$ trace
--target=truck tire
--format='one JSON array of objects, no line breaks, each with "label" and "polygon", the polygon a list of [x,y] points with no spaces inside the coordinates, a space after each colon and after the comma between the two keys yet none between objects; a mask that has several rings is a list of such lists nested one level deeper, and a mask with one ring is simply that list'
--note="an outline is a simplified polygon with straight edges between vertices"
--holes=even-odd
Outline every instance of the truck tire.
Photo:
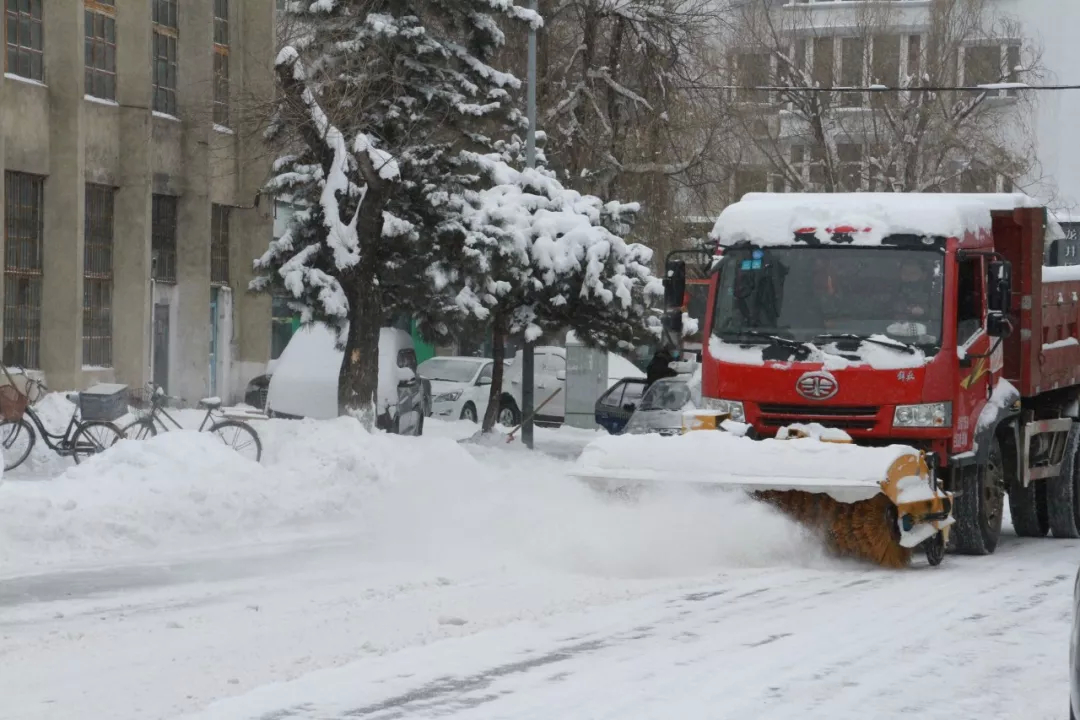
[{"label": "truck tire", "polygon": [[1066,443],[1060,476],[1042,481],[1047,485],[1049,520],[1051,532],[1055,538],[1080,538],[1080,466],[1080,426],[1074,426],[1070,432]]},{"label": "truck tire", "polygon": [[994,552],[1000,535],[1005,491],[1005,470],[1001,445],[997,437],[993,436],[985,463],[966,466],[958,471],[958,482],[954,484],[954,490],[958,492],[954,502],[953,513],[956,521],[950,533],[950,543],[954,552],[972,555],[988,555]]},{"label": "truck tire", "polygon": [[1001,436],[1001,442],[1005,462],[1010,514],[1015,531],[1019,537],[1045,537],[1050,527],[1046,483],[1041,481],[1034,482],[1024,488],[1018,461],[1020,453],[1016,452],[1014,434]]},{"label": "truck tire", "polygon": [[1010,512],[1014,529],[1019,537],[1045,537],[1050,529],[1049,513],[1046,481],[1034,481],[1025,489],[1018,477],[1014,482],[1011,477],[1008,494]]}]

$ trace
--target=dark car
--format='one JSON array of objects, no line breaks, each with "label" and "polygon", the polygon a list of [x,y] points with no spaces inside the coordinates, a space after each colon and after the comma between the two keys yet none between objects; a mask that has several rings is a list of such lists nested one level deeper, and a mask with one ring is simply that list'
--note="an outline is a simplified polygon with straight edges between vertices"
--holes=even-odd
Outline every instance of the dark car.
[{"label": "dark car", "polygon": [[636,409],[646,388],[646,380],[642,378],[625,378],[618,381],[596,401],[594,413],[596,422],[611,434],[617,434],[621,432]]},{"label": "dark car", "polygon": [[1077,720],[1080,716],[1080,572],[1078,572],[1074,585],[1073,598],[1073,617],[1069,652],[1070,664],[1070,720]]}]

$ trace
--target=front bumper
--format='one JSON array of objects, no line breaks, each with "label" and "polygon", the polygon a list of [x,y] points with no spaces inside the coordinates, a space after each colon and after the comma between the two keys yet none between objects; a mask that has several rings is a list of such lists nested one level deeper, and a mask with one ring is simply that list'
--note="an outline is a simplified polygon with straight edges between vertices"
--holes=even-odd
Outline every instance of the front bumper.
[{"label": "front bumper", "polygon": [[896,405],[834,405],[826,403],[809,404],[792,402],[774,403],[743,401],[747,420],[762,437],[773,437],[779,429],[792,425],[816,423],[845,431],[854,439],[886,439],[900,441],[911,444],[920,441],[946,441],[952,437],[953,427],[896,427],[892,424]]}]

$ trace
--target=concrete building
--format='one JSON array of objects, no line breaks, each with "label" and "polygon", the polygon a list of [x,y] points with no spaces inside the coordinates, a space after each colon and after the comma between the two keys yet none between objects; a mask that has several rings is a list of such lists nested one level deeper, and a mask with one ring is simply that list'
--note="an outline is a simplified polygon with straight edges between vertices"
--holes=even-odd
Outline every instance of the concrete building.
[{"label": "concrete building", "polygon": [[270,352],[270,299],[246,293],[252,259],[262,253],[273,232],[273,203],[258,198],[269,164],[260,136],[250,128],[259,98],[272,98],[275,42],[275,4],[262,0],[14,0],[2,8],[5,75],[0,84],[0,210],[5,267],[0,277],[2,356],[6,363],[40,370],[52,388],[82,388],[101,380],[140,386],[152,380],[190,401],[213,393],[231,399],[241,397],[247,379],[264,371]]}]

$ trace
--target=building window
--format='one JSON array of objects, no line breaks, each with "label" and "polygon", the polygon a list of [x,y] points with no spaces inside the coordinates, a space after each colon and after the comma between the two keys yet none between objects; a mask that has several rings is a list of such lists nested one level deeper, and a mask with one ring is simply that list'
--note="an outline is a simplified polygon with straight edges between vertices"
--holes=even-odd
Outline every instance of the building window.
[{"label": "building window", "polygon": [[5,0],[5,11],[4,15],[6,44],[5,71],[23,77],[39,81],[44,81],[43,67],[44,47],[42,17],[42,0]]},{"label": "building window", "polygon": [[214,204],[212,208],[211,239],[211,283],[226,286],[229,282],[229,233],[230,207]]},{"label": "building window", "polygon": [[[872,54],[870,70],[870,82],[888,87],[896,87],[901,81],[901,37],[897,35],[880,35],[874,37],[872,41]],[[898,100],[897,93],[891,92],[872,93],[870,97],[872,105],[879,107],[896,104]]]},{"label": "building window", "polygon": [[959,171],[959,190],[963,193],[992,193],[998,191],[998,177],[994,171],[980,164],[973,163]]},{"label": "building window", "polygon": [[177,197],[154,194],[152,198],[152,276],[154,280],[171,283],[176,282]]},{"label": "building window", "polygon": [[733,196],[735,200],[741,199],[746,194],[752,192],[762,192],[768,190],[768,175],[766,170],[762,168],[750,167],[743,166],[735,171],[733,179]]},{"label": "building window", "polygon": [[98,367],[112,367],[112,318],[114,202],[114,189],[106,186],[87,184],[85,197],[84,258],[83,347],[83,364]]},{"label": "building window", "polygon": [[[967,46],[963,50],[963,85],[970,86],[1017,82],[1020,62],[1020,46],[1015,44],[1002,45],[996,44]],[[989,95],[994,96],[1015,95],[1015,90],[1003,89],[990,91]]]},{"label": "building window", "polygon": [[116,93],[116,25],[114,0],[86,0],[85,23],[85,93],[91,96],[115,101]]},{"label": "building window", "polygon": [[858,144],[842,144],[837,144],[837,159],[839,163],[839,191],[854,192],[863,190],[862,174],[862,163],[863,157],[862,146]]},{"label": "building window", "polygon": [[[862,38],[845,37],[841,39],[841,52],[839,73],[840,85],[849,88],[855,88],[864,87],[864,72],[866,44]],[[863,105],[863,93],[846,92],[841,95],[841,104],[846,107],[858,107]]]},{"label": "building window", "polygon": [[742,53],[734,56],[735,70],[735,84],[740,87],[735,98],[740,102],[765,103],[769,102],[769,91],[752,89],[769,85],[771,60],[769,53]]},{"label": "building window", "polygon": [[176,90],[177,86],[178,0],[153,0],[153,107],[155,111],[175,116],[177,112]]},{"label": "building window", "polygon": [[40,369],[40,352],[43,266],[42,261],[44,227],[43,214],[44,177],[8,171],[5,175],[5,261],[3,350],[2,354],[4,363],[13,366]]},{"label": "building window", "polygon": [[229,27],[229,0],[214,0],[214,81],[213,114],[214,123],[226,127],[230,125],[229,110],[229,58],[230,50]]}]

